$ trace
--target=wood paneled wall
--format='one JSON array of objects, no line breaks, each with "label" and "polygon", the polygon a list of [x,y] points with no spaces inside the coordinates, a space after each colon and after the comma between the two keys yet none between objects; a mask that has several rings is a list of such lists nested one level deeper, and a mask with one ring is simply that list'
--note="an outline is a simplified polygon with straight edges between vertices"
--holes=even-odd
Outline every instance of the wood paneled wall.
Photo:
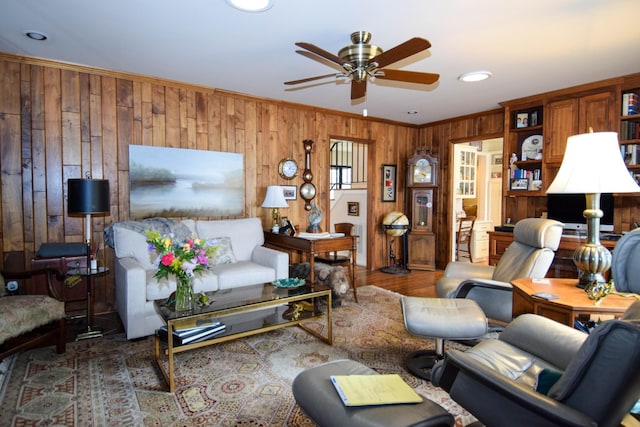
[{"label": "wood paneled wall", "polygon": [[[349,139],[369,143],[369,210],[368,263],[371,270],[384,266],[384,239],[379,224],[383,216],[391,210],[404,210],[404,198],[401,190],[395,203],[381,203],[381,164],[398,164],[399,189],[404,187],[405,161],[416,146],[430,143],[432,131],[419,129],[413,126],[247,96],[207,88],[133,75],[17,56],[0,54],[0,170],[1,174],[0,235],[1,269],[28,269],[32,257],[42,242],[79,242],[83,240],[83,217],[68,217],[66,210],[66,183],[69,178],[81,178],[88,172],[94,177],[110,180],[111,210],[109,215],[93,218],[93,240],[101,242],[104,226],[128,219],[129,204],[128,181],[128,146],[132,144],[236,152],[245,154],[245,216],[258,216],[268,226],[271,213],[259,207],[269,184],[300,185],[303,180],[285,181],[277,174],[277,165],[283,157],[292,156],[304,165],[303,139],[313,139],[312,170],[318,193],[316,201],[326,214],[329,210],[328,184],[329,138]],[[95,292],[97,311],[111,310],[114,302],[114,278],[112,273],[99,280]],[[307,221],[303,202],[299,197],[285,213],[291,221],[305,228]],[[456,134],[457,125],[441,125],[434,128],[438,135],[432,148],[437,155],[449,134]],[[113,253],[107,249],[104,263],[113,267]],[[328,229],[329,219],[325,213],[322,226]],[[478,118],[468,120],[477,129]],[[439,219],[439,227],[447,226]]]}]

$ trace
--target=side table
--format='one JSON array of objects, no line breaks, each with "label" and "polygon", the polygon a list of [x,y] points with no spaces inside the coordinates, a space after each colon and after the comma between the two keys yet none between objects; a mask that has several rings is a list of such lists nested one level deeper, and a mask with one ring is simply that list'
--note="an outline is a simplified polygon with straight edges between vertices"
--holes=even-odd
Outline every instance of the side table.
[{"label": "side table", "polygon": [[66,273],[68,275],[77,275],[86,277],[86,291],[87,295],[86,310],[86,332],[78,333],[76,337],[76,341],[101,337],[103,336],[102,331],[94,328],[93,325],[94,315],[93,310],[92,287],[93,277],[100,276],[109,273],[109,268],[105,267],[100,267],[94,270],[86,268],[69,269]]},{"label": "side table", "polygon": [[[583,289],[576,287],[576,279],[547,278],[541,279],[521,278],[510,282],[513,286],[513,317],[526,313],[532,313],[540,315],[572,327],[577,317],[597,315],[611,317],[620,317],[635,300],[635,298],[627,298],[616,295],[607,295],[597,306],[594,300],[590,300]],[[558,296],[558,299],[546,300],[532,295],[538,292],[547,292]]]}]

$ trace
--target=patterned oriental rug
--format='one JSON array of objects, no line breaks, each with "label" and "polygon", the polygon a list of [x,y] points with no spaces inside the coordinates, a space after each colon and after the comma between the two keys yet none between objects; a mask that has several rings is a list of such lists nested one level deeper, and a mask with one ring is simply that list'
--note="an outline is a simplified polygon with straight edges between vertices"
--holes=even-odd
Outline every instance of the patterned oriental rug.
[{"label": "patterned oriental rug", "polygon": [[[12,361],[0,389],[0,426],[273,426],[314,426],[297,406],[291,393],[291,381],[302,370],[327,361],[348,358],[358,361],[382,373],[398,373],[421,395],[436,402],[456,416],[456,426],[464,426],[476,420],[449,398],[443,390],[408,374],[402,367],[402,356],[410,351],[434,346],[432,342],[411,336],[405,330],[398,294],[369,285],[358,290],[360,304],[347,297],[333,313],[334,345],[329,346],[297,327],[286,328],[178,354],[176,358],[176,392],[170,394],[153,358],[153,342],[151,337],[129,342],[122,334],[110,335],[100,339],[70,343],[65,354],[57,355],[52,347],[33,350],[19,355]],[[325,327],[321,319],[312,325],[319,330]]]}]

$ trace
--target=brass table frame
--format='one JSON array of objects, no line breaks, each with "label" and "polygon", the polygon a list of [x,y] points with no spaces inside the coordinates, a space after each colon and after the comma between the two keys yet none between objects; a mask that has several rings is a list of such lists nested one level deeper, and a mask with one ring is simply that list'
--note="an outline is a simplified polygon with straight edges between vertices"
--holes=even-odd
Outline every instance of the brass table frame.
[{"label": "brass table frame", "polygon": [[[252,311],[256,309],[272,307],[322,297],[327,298],[326,315],[327,328],[325,336],[303,325],[303,322],[325,316],[325,313],[305,312],[298,318],[290,320],[283,319],[283,321],[258,328],[231,334],[223,334],[212,339],[178,346],[173,344],[173,339],[168,339],[165,344],[156,332],[154,337],[155,349],[155,360],[169,387],[170,392],[175,392],[174,369],[175,371],[174,355],[186,351],[261,333],[294,325],[298,326],[315,337],[331,345],[333,340],[332,331],[332,311],[331,290],[327,287],[315,285],[310,291],[300,294],[275,298],[270,300],[257,302],[248,304],[169,319],[165,319],[167,326],[167,336],[172,337],[173,330],[187,324],[191,324],[199,319],[206,319]],[[155,301],[156,309],[162,304],[163,300]],[[163,365],[166,360],[167,368]],[[215,292],[211,294],[215,299]],[[272,286],[268,284],[264,286]]]}]

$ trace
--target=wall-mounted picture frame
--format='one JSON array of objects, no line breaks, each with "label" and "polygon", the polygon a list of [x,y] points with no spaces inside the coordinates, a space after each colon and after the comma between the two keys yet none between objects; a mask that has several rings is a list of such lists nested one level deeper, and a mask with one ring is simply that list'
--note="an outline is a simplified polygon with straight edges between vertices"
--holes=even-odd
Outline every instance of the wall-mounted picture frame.
[{"label": "wall-mounted picture frame", "polygon": [[510,184],[510,189],[513,190],[517,190],[521,191],[524,190],[528,190],[528,186],[529,182],[528,179],[524,178],[514,178],[516,179],[511,179]]},{"label": "wall-mounted picture frame", "polygon": [[285,185],[284,185],[280,187],[282,187],[285,200],[297,200],[297,186]]},{"label": "wall-mounted picture frame", "polygon": [[394,164],[384,164],[382,167],[382,202],[396,202],[396,180],[397,166]]},{"label": "wall-mounted picture frame", "polygon": [[493,154],[491,158],[491,161],[492,165],[502,165],[503,163],[503,158],[502,154]]},{"label": "wall-mounted picture frame", "polygon": [[349,216],[359,216],[359,202],[347,202],[347,212]]}]

